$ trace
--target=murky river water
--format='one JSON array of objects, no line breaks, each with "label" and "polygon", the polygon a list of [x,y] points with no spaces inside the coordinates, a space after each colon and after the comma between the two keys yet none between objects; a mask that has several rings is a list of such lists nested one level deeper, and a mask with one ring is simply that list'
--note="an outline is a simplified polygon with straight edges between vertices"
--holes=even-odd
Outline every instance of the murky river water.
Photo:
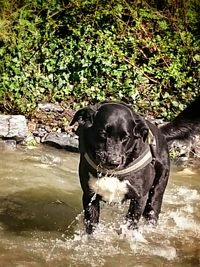
[{"label": "murky river water", "polygon": [[[77,172],[78,160],[78,155],[60,150],[43,147],[38,149],[7,152],[0,152],[0,267],[51,267],[91,267],[95,266],[116,267],[162,267],[166,266],[177,267],[195,267],[200,266],[200,170],[190,171],[180,171],[172,166],[171,176],[165,196],[158,227],[149,229],[142,221],[138,232],[127,231],[123,223],[123,217],[128,206],[112,207],[102,204],[101,221],[99,226],[93,237],[85,235],[82,222],[81,194]],[[117,228],[122,227],[122,234],[118,235]]]}]

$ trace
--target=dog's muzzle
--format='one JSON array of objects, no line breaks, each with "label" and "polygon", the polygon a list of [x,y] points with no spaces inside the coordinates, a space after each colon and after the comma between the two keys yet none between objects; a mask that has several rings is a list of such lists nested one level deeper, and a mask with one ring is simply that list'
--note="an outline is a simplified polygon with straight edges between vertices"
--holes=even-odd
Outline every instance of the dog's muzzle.
[{"label": "dog's muzzle", "polygon": [[[156,145],[156,141],[151,131],[149,131],[149,135],[147,140],[148,144],[145,149],[139,156],[139,157],[134,160],[131,165],[130,165],[123,169],[119,170],[118,171],[117,166],[114,170],[113,168],[111,169],[105,168],[96,163],[96,161],[87,153],[84,154],[84,156],[88,164],[95,170],[100,173],[110,175],[122,175],[127,174],[133,172],[140,171],[138,170],[142,169],[152,162],[154,157],[152,154],[152,146],[153,146],[155,150]],[[118,161],[116,162],[114,158],[114,163],[118,163],[116,165],[120,166],[120,165]],[[121,163],[121,159],[120,157],[120,161]]]}]

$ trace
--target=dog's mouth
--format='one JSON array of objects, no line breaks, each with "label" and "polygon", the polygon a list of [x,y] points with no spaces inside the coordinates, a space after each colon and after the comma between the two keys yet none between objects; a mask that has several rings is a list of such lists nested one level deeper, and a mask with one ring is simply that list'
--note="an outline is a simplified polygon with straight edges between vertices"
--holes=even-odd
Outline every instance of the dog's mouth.
[{"label": "dog's mouth", "polygon": [[100,166],[106,169],[113,170],[119,169],[122,165],[121,164],[117,164],[108,162],[109,163],[104,164],[100,163]]},{"label": "dog's mouth", "polygon": [[99,166],[100,166],[105,169],[114,170],[121,169],[119,168],[123,167],[124,159],[125,158],[121,156],[119,157],[111,157],[104,155],[106,154],[102,155],[97,154],[96,157],[96,159],[99,164]]}]

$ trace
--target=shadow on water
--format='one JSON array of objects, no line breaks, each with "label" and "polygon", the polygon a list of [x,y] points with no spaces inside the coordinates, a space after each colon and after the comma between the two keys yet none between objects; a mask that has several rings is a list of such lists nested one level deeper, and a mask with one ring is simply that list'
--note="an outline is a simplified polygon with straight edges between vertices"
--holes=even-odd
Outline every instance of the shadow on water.
[{"label": "shadow on water", "polygon": [[[80,201],[78,198],[80,191],[76,171],[78,162],[77,155],[71,154],[66,155],[63,151],[59,152],[55,150],[48,148],[39,150],[29,151],[6,152],[2,153],[1,158],[2,163],[0,173],[1,188],[0,189],[0,221],[3,225],[5,229],[13,231],[35,230],[36,229],[45,231],[56,230],[64,231],[71,221],[80,211]],[[77,195],[76,199],[73,195]]]},{"label": "shadow on water", "polygon": [[38,188],[28,189],[23,191],[8,195],[6,197],[0,198],[0,220],[8,230],[20,231],[27,230],[31,230],[38,229],[46,231],[53,230],[59,230],[64,231],[69,223],[70,224],[71,219],[75,217],[78,211],[78,210],[66,202],[67,198],[63,195],[61,197],[59,190],[48,189],[44,187],[40,187]]},{"label": "shadow on water", "polygon": [[0,159],[1,163],[0,168],[0,266],[13,267],[47,267],[51,266],[62,267],[86,267],[90,266],[121,267],[152,267],[156,266],[191,267],[200,267],[200,170],[179,170],[175,167],[172,168],[170,181],[164,199],[163,207],[158,226],[154,228],[147,227],[142,220],[138,231],[128,231],[123,222],[123,217],[127,209],[127,205],[113,206],[102,204],[100,222],[99,226],[92,236],[87,236],[83,230],[81,203],[81,192],[77,173],[78,163],[78,155],[60,150],[44,147],[35,149],[7,152],[1,152]]}]

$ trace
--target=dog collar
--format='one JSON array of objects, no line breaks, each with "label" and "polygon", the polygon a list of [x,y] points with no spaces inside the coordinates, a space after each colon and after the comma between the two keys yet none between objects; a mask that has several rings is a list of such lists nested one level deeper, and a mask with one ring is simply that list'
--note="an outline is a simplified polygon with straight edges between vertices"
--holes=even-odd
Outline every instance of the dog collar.
[{"label": "dog collar", "polygon": [[114,175],[122,175],[127,174],[131,172],[135,172],[147,166],[153,159],[151,145],[156,146],[156,140],[152,132],[149,129],[149,132],[147,140],[148,145],[146,148],[138,158],[133,161],[131,165],[121,170],[112,170],[103,168],[96,164],[94,160],[90,157],[88,153],[85,153],[84,156],[88,164],[95,170],[103,174]]},{"label": "dog collar", "polygon": [[135,159],[131,165],[121,170],[112,170],[103,168],[97,165],[91,158],[88,154],[89,153],[85,153],[84,156],[87,162],[92,168],[101,173],[111,175],[122,175],[127,174],[131,172],[135,172],[143,168],[149,164],[152,160],[153,159],[151,151],[148,145],[147,147],[141,155],[136,159]]}]

